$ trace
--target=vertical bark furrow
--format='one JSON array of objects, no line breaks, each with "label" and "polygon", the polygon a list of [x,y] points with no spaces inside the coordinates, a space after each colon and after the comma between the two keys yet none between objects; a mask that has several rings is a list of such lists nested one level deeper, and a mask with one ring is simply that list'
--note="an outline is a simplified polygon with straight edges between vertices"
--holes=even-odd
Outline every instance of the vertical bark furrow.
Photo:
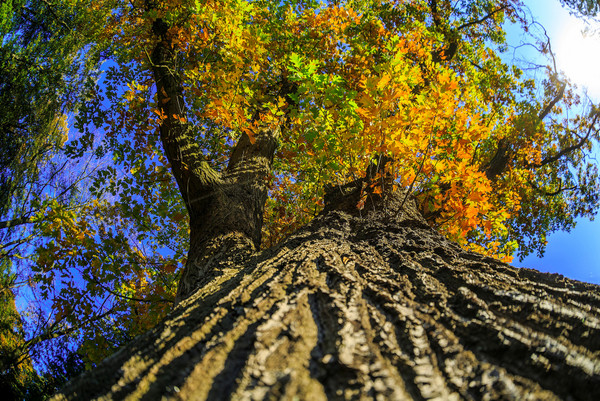
[{"label": "vertical bark furrow", "polygon": [[[252,399],[274,399],[284,398],[289,394],[294,395],[303,389],[312,397],[309,399],[321,400],[325,399],[323,389],[317,380],[311,377],[310,369],[311,359],[311,351],[317,343],[317,329],[312,319],[308,302],[308,293],[302,289],[298,294],[288,298],[288,302],[281,304],[278,310],[258,328],[257,336],[256,352],[251,355],[245,370],[241,376],[239,385],[233,398],[243,399],[245,394],[250,394]],[[293,364],[297,369],[289,369],[287,364]]]},{"label": "vertical bark furrow", "polygon": [[[549,312],[554,312],[553,314],[541,315],[533,315],[519,316],[517,320],[525,322],[522,326],[511,321],[511,315],[514,309],[519,309],[518,304],[515,299],[506,300],[502,298],[502,289],[496,294],[488,286],[488,291],[482,291],[485,293],[491,293],[495,299],[489,299],[492,297],[486,297],[487,299],[478,299],[474,293],[468,294],[469,302],[474,304],[465,311],[464,302],[460,304],[459,310],[455,310],[449,315],[463,314],[469,310],[474,311],[459,319],[454,319],[451,325],[459,324],[462,322],[470,322],[464,324],[464,330],[462,334],[467,338],[472,336],[471,331],[468,326],[472,324],[472,319],[482,319],[481,327],[488,329],[493,326],[490,321],[495,319],[486,305],[493,305],[497,308],[498,301],[504,301],[500,304],[505,304],[504,312],[510,317],[507,319],[501,319],[500,326],[508,326],[514,328],[511,330],[499,330],[496,332],[489,332],[489,339],[493,339],[497,337],[514,344],[521,344],[520,351],[524,351],[537,342],[543,342],[546,346],[551,348],[550,354],[556,354],[556,349],[569,349],[573,350],[578,349],[574,344],[570,343],[563,345],[561,340],[554,340],[549,336],[545,335],[545,327],[553,327],[557,318],[559,322],[563,325],[568,324],[563,321],[568,320],[574,316],[582,317],[582,313],[578,311],[574,311],[572,307],[556,304],[552,304],[547,301],[540,302],[540,297],[547,294],[538,294],[537,300],[537,304],[532,303],[532,307]],[[432,300],[442,306],[447,298],[438,294],[451,294],[456,289],[446,288],[426,272],[439,271],[439,261],[434,261],[430,256],[421,256],[417,258],[421,264],[416,269],[423,272],[422,274],[414,274],[411,280],[412,283],[417,285],[415,292],[419,294],[418,301],[425,303]],[[568,369],[572,375],[577,375],[584,380],[589,381],[589,377],[597,377],[599,372],[595,368],[598,355],[588,353],[584,355],[574,352],[571,356],[560,352],[555,362],[572,358],[578,360],[577,364],[580,368],[576,368],[572,363],[567,362],[572,368],[579,369],[579,371]],[[519,288],[519,284],[510,279],[517,276],[512,273],[511,277],[503,277],[496,279],[495,283],[502,282],[514,284]],[[559,391],[564,382],[557,385],[551,385],[555,390],[565,394],[565,391]],[[481,274],[475,281],[479,284],[478,290],[487,288],[481,285]],[[548,384],[553,380],[541,380],[542,373],[536,378]],[[513,352],[509,354],[516,359],[519,356],[519,352]],[[596,317],[590,316],[592,323],[589,325],[593,328]],[[533,332],[533,341],[525,341],[526,336],[531,337]],[[511,357],[507,357],[501,362],[505,365],[511,358]],[[446,284],[453,283],[452,279],[443,280]],[[395,261],[403,259],[403,256],[396,256]],[[461,287],[459,293],[466,291],[466,287]],[[513,330],[517,333],[512,336],[508,335],[506,331],[511,335]],[[408,269],[413,270],[414,265],[410,265]],[[520,295],[526,298],[527,295],[521,292]],[[543,360],[545,356],[541,355],[538,359]],[[541,330],[541,333],[537,333],[533,330]],[[459,269],[453,268],[455,274]],[[537,370],[530,366],[532,371]],[[554,333],[561,337],[560,333]],[[416,246],[413,242],[411,246]],[[489,282],[494,282],[494,280],[489,280]],[[540,349],[533,348],[537,351]],[[487,343],[491,343],[488,339]]]},{"label": "vertical bark furrow", "polygon": [[[450,312],[443,314],[452,318],[446,325],[452,327],[454,332],[468,339],[470,332],[478,331],[485,335],[487,341],[472,351],[484,359],[494,362],[497,366],[506,366],[511,361],[520,361],[509,366],[512,373],[520,375],[533,375],[537,381],[558,393],[564,392],[564,377],[554,377],[554,373],[549,370],[554,363],[572,358],[578,362],[574,364],[567,361],[569,367],[565,369],[569,374],[568,381],[572,383],[579,380],[572,377],[574,375],[581,378],[597,377],[600,372],[590,369],[598,355],[587,352],[583,354],[578,352],[578,347],[561,337],[555,339],[545,333],[544,327],[535,324],[536,320],[530,320],[531,316],[512,316],[510,309],[519,306],[515,304],[506,304],[505,313],[499,315],[487,305],[498,305],[479,298],[476,294],[465,287],[461,287],[452,301]],[[528,349],[536,354],[527,359],[522,358]],[[547,317],[541,321],[549,322],[553,319]],[[565,353],[567,349],[571,351],[571,356]],[[580,370],[588,368],[586,372]]]},{"label": "vertical bark furrow", "polygon": [[[566,290],[559,291],[557,297],[553,288],[546,285],[537,289],[537,296],[529,295],[526,288],[522,288],[518,277],[509,270],[507,275],[489,274],[482,270],[475,281],[471,270],[449,265],[444,261],[423,253],[419,256],[399,255],[393,258],[395,262],[411,257],[420,263],[414,270],[410,264],[403,267],[424,273],[411,275],[411,282],[417,284],[421,302],[427,303],[431,298],[437,298],[440,303],[446,298],[441,294],[454,295],[460,287],[470,288],[482,301],[472,308],[478,310],[488,305],[501,315],[524,322],[535,322],[536,328],[557,337],[566,337],[572,345],[581,345],[593,351],[597,351],[600,344],[600,338],[589,336],[590,330],[600,327],[600,323],[591,306],[577,308],[572,300],[564,299]],[[506,289],[481,286],[482,281],[495,283],[496,287],[500,284],[504,284]]]},{"label": "vertical bark furrow", "polygon": [[[375,290],[367,287],[364,295],[375,310],[379,310],[386,318],[388,327],[396,327],[395,331],[386,330],[385,337],[394,339],[391,344],[384,342],[384,348],[390,359],[394,361],[399,373],[402,374],[412,391],[414,399],[441,399],[448,400],[459,399],[458,390],[439,365],[438,358],[434,351],[435,345],[430,341],[424,327],[435,327],[434,321],[424,315],[414,312],[416,304],[411,300],[403,299],[404,306],[398,305],[397,299],[406,294],[398,294],[394,296],[380,287]],[[398,349],[405,350],[401,353],[397,353]],[[418,392],[418,396],[415,396],[415,388]]]},{"label": "vertical bark furrow", "polygon": [[318,330],[318,341],[312,352],[313,357],[317,357],[317,362],[313,364],[313,373],[323,386],[327,399],[342,399],[344,391],[355,393],[359,382],[360,373],[353,369],[351,360],[345,359],[344,351],[340,351],[337,347],[348,346],[347,341],[342,332],[345,317],[339,307],[339,302],[332,298],[328,292],[318,291],[311,296],[312,315]]},{"label": "vertical bark furrow", "polygon": [[[190,361],[194,369],[182,384],[180,397],[194,399],[211,399],[216,400],[227,399],[240,383],[241,376],[246,369],[247,362],[251,360],[257,349],[258,330],[271,322],[271,317],[287,303],[287,299],[281,299],[281,292],[277,291],[268,291],[259,298],[245,302],[238,302],[236,307],[231,308],[239,313],[239,318],[230,320],[231,324],[219,327],[212,331],[212,337],[207,343],[206,348],[211,347],[206,353],[199,355],[199,359]],[[286,275],[282,274],[275,279],[262,284],[273,285]]]},{"label": "vertical bark furrow", "polygon": [[[390,399],[407,399],[422,400],[423,398],[415,382],[415,373],[412,368],[414,355],[406,349],[407,345],[398,339],[398,333],[403,333],[405,328],[401,322],[405,320],[393,313],[390,313],[389,306],[385,301],[381,303],[383,299],[391,300],[390,295],[385,293],[369,294],[366,291],[363,296],[370,310],[371,325],[376,328],[375,333],[374,341],[378,346],[378,352],[381,354],[388,373],[385,384],[392,390],[396,397]],[[374,300],[377,296],[378,301]],[[395,303],[392,299],[391,304]]]},{"label": "vertical bark furrow", "polygon": [[568,341],[570,345],[582,346],[594,352],[598,352],[600,345],[600,338],[589,336],[590,331],[600,326],[600,320],[594,315],[576,308],[567,303],[563,303],[558,299],[550,297],[546,294],[538,297],[513,291],[497,290],[494,294],[494,307],[498,309],[498,312],[510,318],[523,322],[528,326],[528,322],[535,322],[536,329],[556,338],[560,338]]},{"label": "vertical bark furrow", "polygon": [[[508,289],[500,289],[487,286],[476,285],[481,281],[474,282],[467,277],[470,272],[444,265],[433,276],[445,284],[446,289],[442,293],[454,296],[461,295],[462,290],[467,289],[472,292],[478,301],[477,305],[473,305],[470,309],[481,311],[490,308],[495,314],[523,322],[535,322],[535,328],[557,337],[564,337],[574,345],[581,345],[593,351],[597,351],[600,344],[600,338],[589,337],[589,331],[595,327],[600,327],[600,323],[594,315],[575,307],[569,301],[545,292],[538,292],[538,296],[528,295],[524,288],[519,291],[520,282],[516,279],[508,280],[504,276],[497,277],[496,286],[500,283],[505,283]],[[454,311],[460,314],[461,310]],[[450,272],[453,277],[448,277]]]}]

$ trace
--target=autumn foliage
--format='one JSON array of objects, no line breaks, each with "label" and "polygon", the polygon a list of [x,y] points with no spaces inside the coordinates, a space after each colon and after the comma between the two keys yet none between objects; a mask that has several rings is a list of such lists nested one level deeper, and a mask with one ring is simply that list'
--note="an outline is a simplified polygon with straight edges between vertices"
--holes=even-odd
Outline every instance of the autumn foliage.
[{"label": "autumn foliage", "polygon": [[[483,253],[510,261],[520,242],[528,239],[536,244],[544,241],[546,225],[522,231],[529,221],[510,224],[519,213],[522,204],[540,196],[540,187],[556,189],[561,177],[537,185],[541,160],[556,148],[559,132],[537,120],[545,102],[550,102],[563,83],[549,80],[546,96],[536,104],[529,96],[532,83],[520,79],[520,70],[507,68],[487,41],[503,43],[502,24],[506,18],[518,19],[517,3],[490,3],[480,9],[455,10],[454,20],[433,13],[428,2],[363,2],[342,4],[240,2],[170,2],[147,12],[143,5],[113,15],[114,37],[136,64],[127,68],[132,83],[120,76],[126,102],[118,105],[121,118],[109,132],[135,136],[135,151],[146,149],[146,157],[151,157],[148,132],[164,118],[153,103],[148,61],[148,42],[152,43],[152,22],[160,17],[171,24],[169,34],[176,51],[182,54],[180,65],[189,112],[184,121],[194,127],[208,159],[217,164],[225,160],[240,131],[252,136],[257,130],[278,123],[285,114],[286,126],[278,154],[268,213],[265,235],[269,244],[276,243],[287,232],[307,222],[317,211],[324,183],[342,183],[363,174],[372,159],[385,155],[393,158],[389,168],[397,185],[414,190],[430,223],[452,239]],[[509,159],[492,178],[488,170],[497,150],[509,143]],[[572,199],[562,196],[547,220],[571,219],[567,210]],[[282,79],[298,88],[294,94],[282,98],[274,91]],[[547,213],[542,206],[529,218]],[[453,55],[448,51],[453,45],[460,49]]]}]

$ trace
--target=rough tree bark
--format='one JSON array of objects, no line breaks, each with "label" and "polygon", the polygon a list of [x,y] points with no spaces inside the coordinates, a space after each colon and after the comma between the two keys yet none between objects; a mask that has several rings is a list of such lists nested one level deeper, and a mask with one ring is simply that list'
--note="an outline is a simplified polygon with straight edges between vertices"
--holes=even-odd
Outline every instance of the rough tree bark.
[{"label": "rough tree bark", "polygon": [[398,193],[380,201],[371,198],[362,212],[355,209],[360,182],[328,195],[326,212],[278,246],[255,255],[243,264],[231,263],[173,311],[163,323],[133,341],[94,369],[69,383],[55,399],[199,400],[256,399],[342,400],[361,399],[394,400],[505,400],[598,400],[600,395],[600,287],[526,269],[519,269],[462,249],[428,227],[411,200]]}]

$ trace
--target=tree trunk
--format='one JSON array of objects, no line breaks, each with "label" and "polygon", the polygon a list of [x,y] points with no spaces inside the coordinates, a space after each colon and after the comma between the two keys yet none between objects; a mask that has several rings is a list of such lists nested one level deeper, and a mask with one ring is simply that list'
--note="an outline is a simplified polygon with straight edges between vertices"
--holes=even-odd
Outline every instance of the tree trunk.
[{"label": "tree trunk", "polygon": [[283,243],[253,256],[242,264],[231,264],[183,302],[161,324],[139,337],[91,371],[69,383],[55,399],[226,400],[251,399],[348,400],[352,399],[415,400],[505,399],[510,400],[598,400],[600,396],[600,287],[526,269],[517,269],[496,260],[460,249],[428,227],[411,200],[398,193],[383,200],[369,199],[361,211],[355,209],[356,202],[343,202],[360,190],[360,186],[342,188],[338,196],[328,196],[327,211]]}]

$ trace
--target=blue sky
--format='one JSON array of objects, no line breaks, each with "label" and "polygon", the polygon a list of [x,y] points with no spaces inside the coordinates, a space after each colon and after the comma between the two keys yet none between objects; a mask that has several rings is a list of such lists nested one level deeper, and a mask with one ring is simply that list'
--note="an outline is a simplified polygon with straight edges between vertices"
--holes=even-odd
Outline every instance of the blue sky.
[{"label": "blue sky", "polygon": [[[525,0],[525,4],[529,7],[533,16],[543,25],[551,40],[551,44],[556,56],[558,67],[576,84],[587,87],[588,96],[597,104],[600,100],[600,38],[581,35],[586,26],[583,21],[570,15],[567,9],[562,8],[558,0]],[[600,284],[600,216],[594,221],[579,219],[577,225],[570,233],[558,232],[548,235],[548,246],[543,259],[532,254],[521,262],[517,260],[512,265],[532,268],[545,272],[558,273],[573,279]],[[519,40],[517,32],[510,32],[509,41]]]}]

